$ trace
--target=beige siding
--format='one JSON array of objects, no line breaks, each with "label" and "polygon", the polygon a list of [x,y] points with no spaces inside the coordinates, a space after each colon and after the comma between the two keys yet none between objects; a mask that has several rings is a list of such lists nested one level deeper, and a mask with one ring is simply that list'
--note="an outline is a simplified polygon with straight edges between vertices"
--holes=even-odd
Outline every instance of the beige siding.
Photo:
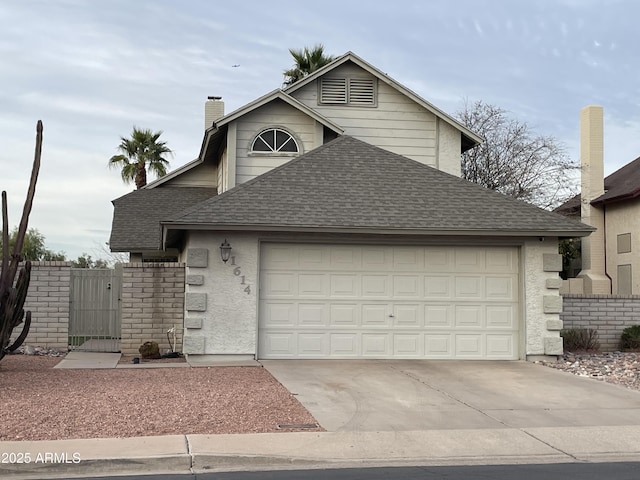
[{"label": "beige siding", "polygon": [[[334,105],[318,105],[318,85],[315,81],[292,93],[295,98],[341,126],[346,134],[401,155],[405,156],[447,172],[459,175],[460,169],[460,134],[456,142],[450,131],[455,129],[447,124],[440,131],[444,138],[438,138],[437,120],[436,116],[393,88],[378,80],[377,85],[377,107],[358,107]],[[361,78],[372,78],[370,74],[352,64],[345,64],[329,73],[330,77],[351,76]]]},{"label": "beige siding", "polygon": [[[619,294],[618,267],[622,265],[630,265],[631,271],[631,294],[640,295],[640,216],[637,202],[623,202],[618,204],[607,205],[606,210],[606,264],[607,274],[612,278],[612,289],[614,294]],[[618,253],[618,235],[631,233],[631,252]]]},{"label": "beige siding", "polygon": [[169,180],[163,184],[163,187],[210,187],[215,188],[217,185],[217,179],[218,175],[215,166],[208,164],[201,164]]},{"label": "beige siding", "polygon": [[302,112],[280,100],[277,100],[243,116],[237,123],[236,176],[236,184],[240,184],[268,171],[289,161],[296,156],[291,154],[279,156],[267,154],[250,154],[251,143],[261,131],[268,127],[282,128],[292,134],[297,142],[300,149],[300,154],[307,152],[322,144],[322,140],[317,133],[316,121]]}]

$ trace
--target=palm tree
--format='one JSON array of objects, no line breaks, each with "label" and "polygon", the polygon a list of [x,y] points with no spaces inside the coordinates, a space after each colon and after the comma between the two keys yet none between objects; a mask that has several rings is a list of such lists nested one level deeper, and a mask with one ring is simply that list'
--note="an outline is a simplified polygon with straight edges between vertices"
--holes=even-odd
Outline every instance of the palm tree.
[{"label": "palm tree", "polygon": [[324,55],[324,46],[321,44],[317,44],[311,49],[305,47],[302,49],[288,49],[295,61],[295,67],[284,71],[285,78],[284,85],[288,86],[300,80],[315,71],[326,65],[335,59],[334,55]]},{"label": "palm tree", "polygon": [[163,131],[153,132],[149,129],[142,130],[134,126],[133,131],[130,138],[121,137],[121,142],[117,149],[122,153],[111,157],[108,163],[110,168],[120,168],[122,180],[126,183],[134,182],[138,190],[147,184],[147,168],[158,177],[166,175],[169,162],[162,155],[174,153],[166,146],[166,142],[158,140]]}]

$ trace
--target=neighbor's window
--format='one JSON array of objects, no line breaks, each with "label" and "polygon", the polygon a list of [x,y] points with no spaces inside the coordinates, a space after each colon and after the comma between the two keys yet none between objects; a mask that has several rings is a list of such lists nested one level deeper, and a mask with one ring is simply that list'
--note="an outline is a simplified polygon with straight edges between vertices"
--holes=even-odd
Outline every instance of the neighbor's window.
[{"label": "neighbor's window", "polygon": [[253,142],[251,149],[252,152],[269,153],[298,153],[299,149],[298,145],[293,136],[284,130],[276,128],[272,128],[263,131],[257,136]]}]

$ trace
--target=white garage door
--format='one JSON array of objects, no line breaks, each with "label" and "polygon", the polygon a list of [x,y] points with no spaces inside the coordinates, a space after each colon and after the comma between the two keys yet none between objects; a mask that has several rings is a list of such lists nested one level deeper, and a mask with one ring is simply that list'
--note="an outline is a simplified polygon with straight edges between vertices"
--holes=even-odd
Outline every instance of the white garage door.
[{"label": "white garage door", "polygon": [[519,312],[518,249],[509,247],[435,247],[290,244],[263,244],[261,252],[259,319],[259,357],[266,359],[305,358],[346,358],[517,359]]}]

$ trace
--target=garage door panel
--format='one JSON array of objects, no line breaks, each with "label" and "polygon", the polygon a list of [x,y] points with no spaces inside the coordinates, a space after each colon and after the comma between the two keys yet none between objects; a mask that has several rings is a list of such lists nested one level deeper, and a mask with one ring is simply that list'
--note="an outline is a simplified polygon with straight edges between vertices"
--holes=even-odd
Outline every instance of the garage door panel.
[{"label": "garage door panel", "polygon": [[328,310],[328,305],[324,303],[300,303],[297,307],[298,309],[297,326],[324,327],[329,326],[328,317],[329,319]]},{"label": "garage door panel", "polygon": [[425,356],[432,358],[453,358],[452,341],[452,335],[447,333],[440,334],[424,334]]},{"label": "garage door panel", "polygon": [[393,296],[397,298],[421,298],[422,294],[421,281],[421,276],[417,275],[392,275],[393,287]]},{"label": "garage door panel", "polygon": [[423,317],[421,305],[417,304],[397,304],[393,306],[393,326],[404,328],[410,327],[418,328],[423,326]]},{"label": "garage door panel", "polygon": [[373,274],[375,275],[362,274],[362,296],[366,298],[374,298],[387,299],[392,296],[391,285],[391,280],[389,276],[385,274]]},{"label": "garage door panel", "polygon": [[472,273],[474,272],[481,273],[485,271],[485,252],[483,249],[455,248],[454,253],[455,257],[454,264],[455,271]]},{"label": "garage door panel", "polygon": [[454,306],[450,304],[425,304],[424,322],[425,328],[438,327],[445,327],[450,328],[454,326]]},{"label": "garage door panel", "polygon": [[362,247],[362,265],[363,271],[371,270],[374,271],[388,271],[392,266],[392,254],[388,248],[382,247]]},{"label": "garage door panel", "polygon": [[455,306],[455,326],[465,328],[483,328],[484,312],[484,307],[481,305],[474,305],[464,304]]},{"label": "garage door panel", "polygon": [[394,334],[393,336],[394,356],[405,357],[422,357],[422,334],[416,333],[414,334]]},{"label": "garage door panel", "polygon": [[456,357],[461,357],[478,358],[483,356],[482,339],[482,334],[455,334],[455,348],[454,353]]},{"label": "garage door panel", "polygon": [[298,296],[303,297],[327,297],[329,293],[329,279],[327,274],[298,273],[297,277],[298,281]]},{"label": "garage door panel", "polygon": [[454,253],[450,248],[444,247],[433,247],[425,250],[424,257],[424,270],[436,273],[449,273],[454,271]]},{"label": "garage door panel", "polygon": [[293,260],[294,264],[289,267],[292,268],[302,270],[324,270],[328,268],[329,264],[328,260],[329,256],[329,250],[324,246],[305,245],[299,248],[299,255],[294,255]]},{"label": "garage door panel", "polygon": [[516,359],[518,355],[520,306],[518,249],[505,247],[426,247],[292,244],[286,245],[264,244],[261,253],[259,320],[259,357],[264,358],[413,358]]},{"label": "garage door panel", "polygon": [[392,319],[389,316],[388,309],[388,305],[386,304],[363,304],[361,316],[363,327],[390,327]]},{"label": "garage door panel", "polygon": [[424,297],[431,300],[445,300],[452,299],[454,290],[453,285],[453,280],[450,276],[444,275],[429,275],[424,277]]},{"label": "garage door panel", "polygon": [[352,274],[330,274],[330,295],[332,298],[339,297],[358,297],[360,294],[360,290],[359,285],[360,283],[358,275]]},{"label": "garage door panel", "polygon": [[297,324],[296,320],[297,314],[295,304],[289,302],[285,303],[277,302],[264,302],[261,308],[263,310],[265,326],[276,327],[288,326],[293,327]]},{"label": "garage door panel", "polygon": [[476,300],[482,299],[484,294],[483,287],[483,280],[481,276],[454,276],[455,294],[455,299],[465,300],[469,299]]},{"label": "garage door panel", "polygon": [[493,357],[500,357],[508,359],[514,355],[514,343],[512,335],[498,335],[486,334],[486,348],[487,354]]},{"label": "garage door panel", "polygon": [[337,325],[354,327],[360,324],[359,318],[360,308],[359,304],[330,304],[330,325],[332,326]]},{"label": "garage door panel", "polygon": [[510,276],[493,276],[489,277],[485,277],[485,286],[486,298],[487,300],[510,301],[517,301],[517,288],[515,279]]},{"label": "garage door panel", "polygon": [[302,357],[317,358],[326,356],[330,353],[328,347],[328,334],[323,332],[306,332],[297,334],[297,352],[298,356]]},{"label": "garage door panel", "polygon": [[362,333],[362,357],[383,358],[393,355],[390,345],[390,334],[386,333]]},{"label": "garage door panel", "polygon": [[486,311],[486,329],[509,329],[513,330],[517,329],[516,316],[516,308],[512,305],[489,305],[485,307]]},{"label": "garage door panel", "polygon": [[330,250],[330,266],[332,270],[353,270],[360,269],[361,265],[361,251],[359,247],[353,246],[339,246]]},{"label": "garage door panel", "polygon": [[517,273],[518,269],[517,258],[517,254],[513,249],[505,248],[493,248],[486,251],[486,272]]},{"label": "garage door panel", "polygon": [[293,333],[277,332],[269,332],[260,337],[260,347],[262,352],[269,352],[270,355],[276,356],[279,358],[292,358],[297,356],[298,349],[295,343],[295,336]]},{"label": "garage door panel", "polygon": [[344,357],[357,357],[359,354],[358,344],[359,340],[359,335],[355,332],[342,332],[338,333],[333,333],[329,334],[330,342],[330,355]]},{"label": "garage door panel", "polygon": [[423,270],[424,260],[424,251],[423,249],[408,247],[393,247],[393,260],[391,268],[395,271],[404,272],[414,272]]},{"label": "garage door panel", "polygon": [[298,295],[297,288],[297,275],[293,273],[273,272],[268,272],[263,275],[263,287],[265,290],[265,295],[269,298],[274,298],[283,297],[294,298]]}]

